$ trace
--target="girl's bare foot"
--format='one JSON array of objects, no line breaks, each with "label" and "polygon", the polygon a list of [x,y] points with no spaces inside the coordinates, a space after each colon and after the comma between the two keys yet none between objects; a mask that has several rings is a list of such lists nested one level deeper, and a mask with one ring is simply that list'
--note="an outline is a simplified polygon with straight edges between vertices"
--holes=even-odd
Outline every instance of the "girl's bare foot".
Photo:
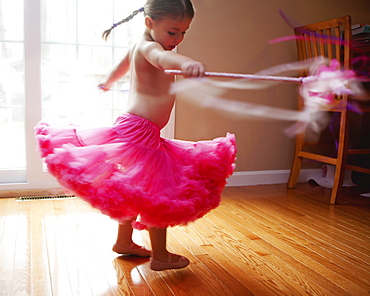
[{"label": "girl's bare foot", "polygon": [[113,246],[112,250],[117,253],[120,254],[125,255],[129,255],[141,257],[150,257],[152,252],[134,243],[132,243],[128,246],[126,247],[117,243]]},{"label": "girl's bare foot", "polygon": [[169,269],[180,269],[185,267],[189,265],[190,262],[189,259],[183,256],[178,255],[170,253],[169,254],[166,261],[160,261],[153,258],[151,259],[150,266],[151,269],[157,271],[161,271]]}]

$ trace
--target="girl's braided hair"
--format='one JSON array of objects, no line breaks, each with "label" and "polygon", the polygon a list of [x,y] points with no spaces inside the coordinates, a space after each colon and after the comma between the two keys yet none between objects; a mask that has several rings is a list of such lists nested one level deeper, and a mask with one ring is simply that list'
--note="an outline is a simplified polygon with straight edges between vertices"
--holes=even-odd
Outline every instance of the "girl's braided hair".
[{"label": "girl's braided hair", "polygon": [[194,10],[192,4],[190,0],[148,0],[144,6],[134,11],[127,17],[118,22],[113,24],[110,29],[104,31],[102,36],[106,41],[110,34],[113,29],[118,26],[129,21],[139,13],[144,11],[144,16],[150,16],[154,20],[160,20],[166,17],[173,19],[182,19],[185,17],[193,18],[194,14]]}]

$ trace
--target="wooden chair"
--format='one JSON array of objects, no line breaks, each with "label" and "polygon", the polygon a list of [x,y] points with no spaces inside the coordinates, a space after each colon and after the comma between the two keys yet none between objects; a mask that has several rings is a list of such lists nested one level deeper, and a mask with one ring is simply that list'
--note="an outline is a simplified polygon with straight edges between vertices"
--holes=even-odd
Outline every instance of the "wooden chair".
[{"label": "wooden chair", "polygon": [[[337,59],[341,64],[344,70],[351,68],[352,49],[350,45],[352,37],[350,16],[343,17],[294,28],[295,35],[298,36],[297,42],[298,59],[301,60],[322,56],[331,59]],[[296,139],[296,145],[294,157],[287,188],[295,188],[301,168],[303,158],[310,159],[335,166],[334,183],[331,194],[330,203],[334,205],[342,187],[345,169],[370,174],[370,169],[354,165],[347,164],[347,155],[352,154],[370,154],[370,149],[348,149],[349,129],[349,116],[351,112],[347,109],[348,95],[337,96],[338,102],[341,102],[340,107],[332,111],[340,113],[339,135],[337,142],[337,151],[336,156],[328,156],[315,152],[308,152],[306,148],[307,144],[306,137],[304,133],[298,135]],[[303,109],[303,100],[299,95],[298,109]],[[302,76],[309,75],[305,71]]]}]

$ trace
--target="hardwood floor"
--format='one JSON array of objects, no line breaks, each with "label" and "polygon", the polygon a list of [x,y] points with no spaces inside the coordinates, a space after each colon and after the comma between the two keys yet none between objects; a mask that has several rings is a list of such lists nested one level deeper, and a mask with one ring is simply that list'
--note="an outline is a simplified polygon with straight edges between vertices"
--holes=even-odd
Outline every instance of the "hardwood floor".
[{"label": "hardwood floor", "polygon": [[[80,199],[17,201],[13,198],[0,198],[0,295],[141,295],[300,295],[369,295],[370,288],[370,198],[360,197],[360,188],[346,189],[337,206],[329,205],[330,190],[320,187],[312,187],[302,183],[293,190],[285,190],[285,184],[242,187],[230,187],[225,189],[221,206],[204,217],[186,227],[169,228],[168,246],[171,251],[187,256],[192,262],[186,269],[157,272],[150,270],[148,259],[118,256],[111,249],[116,237],[117,223],[93,209]],[[135,241],[150,247],[147,231],[135,231]]]}]

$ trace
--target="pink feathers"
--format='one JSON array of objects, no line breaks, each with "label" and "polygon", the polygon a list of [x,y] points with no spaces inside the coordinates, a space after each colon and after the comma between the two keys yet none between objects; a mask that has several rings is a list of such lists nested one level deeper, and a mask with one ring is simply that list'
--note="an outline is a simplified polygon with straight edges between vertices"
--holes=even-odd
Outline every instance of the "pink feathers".
[{"label": "pink feathers", "polygon": [[350,82],[356,81],[356,74],[351,70],[340,70],[340,63],[336,60],[331,60],[328,66],[324,65],[320,65],[314,75],[306,77],[302,79],[302,85],[300,88],[300,94],[304,97],[306,105],[317,105],[316,109],[325,110],[330,109],[331,104],[333,104],[335,95],[354,94],[352,90],[347,87]]},{"label": "pink feathers", "polygon": [[[352,70],[341,70],[339,62],[336,60],[327,61],[324,57],[276,66],[259,72],[257,75],[251,74],[239,74],[206,72],[206,76],[213,77],[224,77],[230,79],[227,81],[219,81],[208,78],[192,79],[181,80],[175,83],[172,88],[172,93],[181,93],[181,97],[185,98],[193,103],[204,107],[216,109],[220,111],[231,113],[236,116],[241,116],[248,117],[252,116],[261,118],[282,120],[296,122],[285,131],[290,137],[305,129],[309,128],[317,134],[328,124],[327,115],[324,111],[330,110],[338,105],[334,97],[347,94],[355,95],[359,94],[361,90],[359,79]],[[304,109],[299,111],[259,105],[246,102],[223,98],[220,96],[228,89],[259,89],[268,87],[280,82],[291,82],[300,83],[300,93],[304,100]],[[306,77],[294,77],[276,76],[276,74],[288,71],[296,71],[309,68],[311,75]],[[169,71],[168,74],[181,74],[177,71]],[[273,76],[266,74],[274,74]],[[269,83],[265,83],[268,79]]]}]

